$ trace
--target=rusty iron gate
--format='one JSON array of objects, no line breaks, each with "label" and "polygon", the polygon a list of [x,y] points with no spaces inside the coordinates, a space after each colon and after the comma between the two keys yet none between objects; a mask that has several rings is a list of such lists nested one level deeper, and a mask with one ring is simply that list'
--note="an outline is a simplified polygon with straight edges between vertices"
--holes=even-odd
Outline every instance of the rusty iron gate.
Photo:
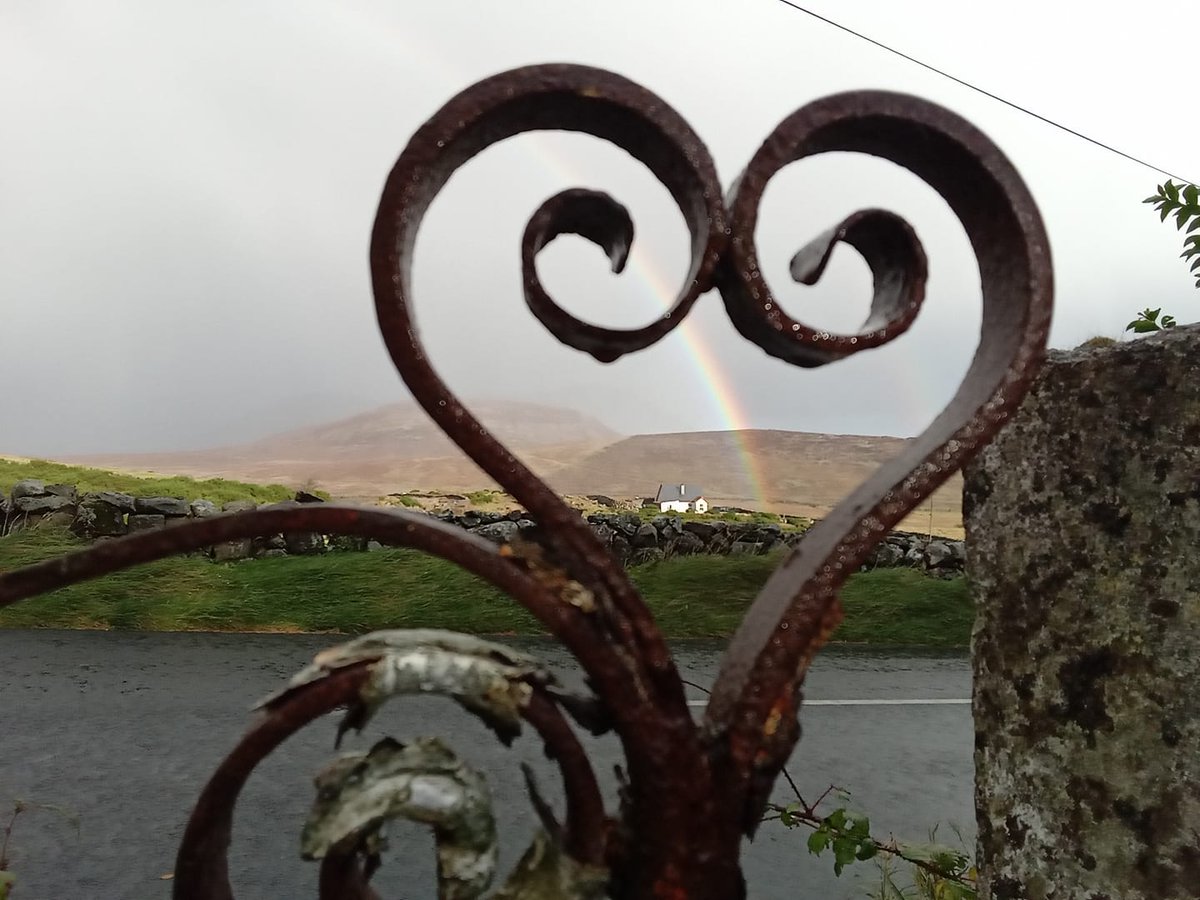
[{"label": "rusty iron gate", "polygon": [[[342,729],[360,727],[387,695],[419,690],[447,692],[509,739],[525,720],[538,733],[562,774],[566,807],[561,820],[532,792],[544,828],[502,892],[502,897],[739,898],[747,893],[738,862],[741,842],[759,823],[770,790],[799,737],[798,715],[806,670],[841,618],[838,589],[896,524],[994,436],[1021,401],[1044,355],[1052,306],[1052,275],[1047,236],[1033,199],[1015,169],[985,134],[943,108],[911,96],[870,90],[825,97],[792,113],[768,136],[725,197],[706,146],[669,104],[636,83],[602,69],[558,64],[520,68],[485,79],[450,100],[409,140],[386,181],[371,240],[370,265],[379,326],[394,364],[417,400],[447,435],[540,523],[540,544],[498,546],[418,513],[332,504],[233,513],[129,536],[0,575],[0,605],[155,559],[224,541],[284,531],[367,536],[448,559],[511,595],[576,657],[594,694],[580,697],[561,690],[535,662],[478,639],[437,632],[380,632],[331,649],[261,706],[257,719],[201,792],[179,847],[173,890],[177,900],[232,899],[226,856],[237,795],[255,765],[297,729],[333,709],[348,709]],[[669,313],[639,329],[604,328],[581,321],[556,303],[538,280],[537,253],[559,234],[577,234],[602,247],[620,272],[634,235],[628,211],[605,193],[574,188],[551,197],[532,215],[521,240],[524,292],[528,308],[557,339],[606,363],[649,347],[680,324],[699,297],[716,287],[737,330],[768,354],[801,367],[818,367],[890,341],[909,329],[923,302],[927,259],[906,221],[879,208],[857,211],[798,251],[791,264],[795,280],[815,284],[838,242],[849,244],[868,262],[875,286],[870,314],[858,333],[834,334],[793,319],[776,303],[758,262],[754,237],[760,201],[769,179],[788,163],[826,151],[855,151],[882,157],[913,171],[944,198],[966,229],[980,268],[983,304],[980,345],[953,399],[927,430],[813,526],[767,581],[730,643],[701,722],[695,722],[667,644],[630,579],[581,518],[478,422],[441,380],[428,359],[411,312],[411,257],[423,214],[455,169],[492,143],[536,128],[583,132],[612,142],[646,165],[670,191],[691,233],[691,267]],[[320,776],[306,854],[321,859],[321,898],[371,898],[383,819],[406,814],[435,825],[442,897],[479,897],[491,877],[482,873],[495,844],[470,771],[435,741],[378,746],[334,764]],[[607,806],[569,717],[591,732],[615,731],[623,747],[627,774],[617,803]],[[458,807],[412,810],[395,799],[434,770]],[[365,782],[381,806],[348,814]]]}]

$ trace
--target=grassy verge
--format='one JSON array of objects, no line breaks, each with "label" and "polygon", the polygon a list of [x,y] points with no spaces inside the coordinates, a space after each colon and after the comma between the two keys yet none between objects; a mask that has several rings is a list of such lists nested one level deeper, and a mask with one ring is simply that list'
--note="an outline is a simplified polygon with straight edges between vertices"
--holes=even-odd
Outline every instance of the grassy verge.
[{"label": "grassy verge", "polygon": [[[200,558],[172,558],[77,585],[0,610],[0,627],[120,628],[154,630],[255,630],[359,632],[381,628],[434,627],[488,634],[540,632],[536,622],[512,600],[448,563],[407,550],[385,550],[373,553],[345,553],[251,561],[221,566]],[[840,641],[937,646],[966,646],[973,614],[964,579],[941,581],[902,568],[856,574],[841,594],[847,617],[835,636]],[[635,568],[631,573],[664,631],[670,638],[725,637],[732,633],[748,605],[777,562],[777,557],[733,557],[691,556]],[[0,570],[7,570],[61,554],[82,545],[63,529],[39,528],[0,538]]]},{"label": "grassy verge", "polygon": [[258,485],[219,478],[197,479],[184,476],[144,477],[79,466],[75,466],[41,460],[19,460],[0,458],[0,493],[8,493],[15,482],[24,479],[37,479],[45,482],[76,485],[80,493],[107,491],[125,492],[137,496],[169,496],[189,499],[205,498],[219,504],[232,500],[247,499],[260,503],[270,503],[292,498],[294,490],[284,485]]}]

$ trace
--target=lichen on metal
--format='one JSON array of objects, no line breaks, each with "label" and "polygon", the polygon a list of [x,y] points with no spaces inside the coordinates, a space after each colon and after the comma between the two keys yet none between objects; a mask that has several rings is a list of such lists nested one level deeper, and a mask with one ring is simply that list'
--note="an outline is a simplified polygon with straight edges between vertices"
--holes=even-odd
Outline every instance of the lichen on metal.
[{"label": "lichen on metal", "polygon": [[405,745],[389,738],[378,742],[367,752],[342,755],[318,774],[315,780],[317,795],[301,834],[301,856],[308,860],[325,860],[330,853],[363,854],[373,869],[386,846],[385,827],[390,820],[401,817],[430,826],[435,833],[440,900],[475,900],[492,883],[497,861],[497,836],[489,792],[484,778],[435,738],[424,738]]},{"label": "lichen on metal", "polygon": [[[410,684],[419,666],[433,666],[459,685],[462,702],[507,728],[515,710],[535,728],[560,766],[568,808],[561,832],[530,865],[541,872],[552,858],[578,863],[577,883],[607,870],[606,895],[622,900],[663,897],[722,900],[746,896],[739,861],[743,835],[753,833],[772,785],[796,743],[804,672],[840,620],[839,588],[894,526],[985,445],[1020,403],[1043,357],[1053,303],[1049,244],[1034,201],[1015,169],[992,142],[962,118],[915,96],[862,90],[826,97],[790,114],[762,143],[726,198],[703,141],[668,103],[634,82],[600,69],[554,63],[517,69],[485,79],[452,98],[412,135],[385,184],[369,248],[377,320],[391,359],[417,401],[452,440],[542,525],[539,546],[499,548],[415,513],[326,504],[221,516],[114,540],[55,560],[0,574],[0,605],[124,567],[226,540],[291,530],[368,536],[449,559],[513,597],[575,656],[596,696],[573,698],[511,656],[490,659],[466,648],[472,662],[455,676],[454,650],[410,637],[373,638],[336,648],[299,682],[275,697],[203,790],[180,846],[173,892],[177,900],[230,900],[226,855],[237,796],[254,766],[295,730],[339,706],[351,706],[350,726],[398,684]],[[755,239],[760,201],[769,179],[791,162],[829,151],[863,152],[893,161],[922,178],[944,198],[965,228],[979,264],[983,302],[980,345],[953,399],[928,428],[813,527],[770,577],[731,641],[701,723],[694,720],[667,643],[629,577],[577,514],[480,423],[443,382],[429,362],[412,309],[412,256],[424,212],[455,170],[489,144],[539,128],[582,132],[610,141],[646,165],[671,193],[689,230],[690,266],[668,313],[636,329],[603,328],[577,319],[552,298],[538,279],[535,256],[557,235],[575,233],[598,245],[620,272],[635,234],[627,209],[602,191],[570,189],[549,199],[533,214],[520,243],[525,299],[530,311],[560,341],[605,362],[648,348],[678,327],[701,296],[716,288],[737,331],[770,355],[803,368],[828,364],[902,336],[920,312],[926,280],[926,256],[913,230],[898,216],[875,208],[854,213],[797,251],[790,272],[806,285],[818,280],[836,243],[846,243],[864,257],[875,281],[870,313],[859,331],[838,335],[794,319],[779,307],[759,264]],[[607,812],[588,760],[563,710],[593,731],[611,727],[623,745],[628,779],[618,809]],[[320,896],[363,899],[374,895],[356,859],[325,859]],[[535,890],[517,884],[510,900],[572,895],[563,885]],[[496,697],[478,698],[482,684],[503,685]]]},{"label": "lichen on metal", "polygon": [[361,663],[369,674],[338,731],[339,740],[346,728],[362,729],[386,699],[404,694],[435,693],[450,696],[485,722],[506,745],[520,733],[521,715],[533,695],[534,686],[546,687],[555,684],[553,675],[535,659],[500,644],[449,631],[413,629],[374,632],[319,652],[311,664],[291,679],[286,687],[259,702],[255,709],[269,709],[290,693],[329,675],[334,670]]},{"label": "lichen on metal", "polygon": [[[381,853],[387,848],[385,828],[392,819],[403,818],[431,827],[435,834],[439,900],[475,900],[483,895],[494,879],[498,853],[497,829],[485,776],[466,764],[436,738],[420,738],[406,745],[386,737],[366,752],[346,754],[331,762],[315,779],[317,794],[301,835],[301,856],[307,860],[328,860],[336,855],[339,867],[349,864],[349,857],[362,856],[365,877],[379,867]],[[604,900],[608,870],[581,863],[565,852],[559,841],[539,829],[527,850],[493,900]]]}]

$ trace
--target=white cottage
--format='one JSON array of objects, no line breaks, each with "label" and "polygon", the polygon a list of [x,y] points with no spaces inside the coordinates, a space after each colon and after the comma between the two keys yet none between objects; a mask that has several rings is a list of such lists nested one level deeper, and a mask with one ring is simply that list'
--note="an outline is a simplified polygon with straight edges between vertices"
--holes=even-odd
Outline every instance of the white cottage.
[{"label": "white cottage", "polygon": [[694,512],[704,514],[708,509],[708,504],[699,486],[680,484],[660,484],[656,495],[655,501],[663,512]]}]

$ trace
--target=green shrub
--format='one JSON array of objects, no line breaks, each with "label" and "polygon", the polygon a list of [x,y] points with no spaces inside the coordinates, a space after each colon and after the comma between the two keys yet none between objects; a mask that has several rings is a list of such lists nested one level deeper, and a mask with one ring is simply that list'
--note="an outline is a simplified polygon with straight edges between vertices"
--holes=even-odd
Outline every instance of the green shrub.
[{"label": "green shrub", "polygon": [[205,498],[219,504],[232,500],[246,499],[261,503],[271,503],[292,498],[295,490],[285,485],[261,485],[220,478],[196,479],[185,476],[140,476],[41,460],[20,461],[0,458],[0,492],[7,494],[16,482],[25,479],[35,479],[50,483],[73,484],[82,493],[105,491],[123,492],[137,496],[170,496],[188,499]]}]

